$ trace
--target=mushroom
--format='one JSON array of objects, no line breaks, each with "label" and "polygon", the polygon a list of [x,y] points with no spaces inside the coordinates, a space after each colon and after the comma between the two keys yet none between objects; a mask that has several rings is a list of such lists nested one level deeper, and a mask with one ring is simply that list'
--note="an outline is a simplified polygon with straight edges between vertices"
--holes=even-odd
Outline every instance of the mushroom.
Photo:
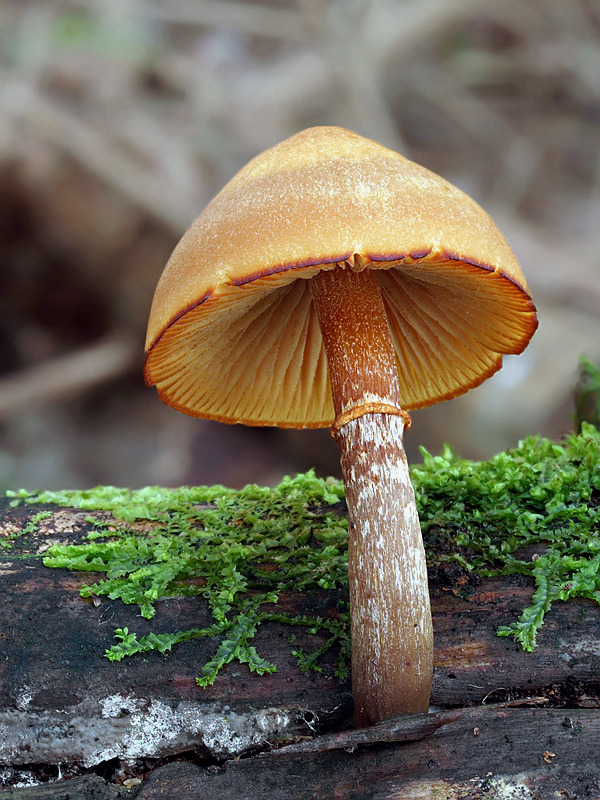
[{"label": "mushroom", "polygon": [[522,352],[537,327],[536,313],[523,275],[511,248],[488,215],[470,198],[443,179],[377,143],[338,127],[306,129],[254,158],[213,199],[183,237],[166,266],[155,293],[147,334],[145,378],[165,403],[189,415],[234,423],[312,428],[330,426],[340,450],[349,518],[349,565],[354,723],[362,727],[400,713],[420,713],[428,711],[433,669],[433,638],[424,549],[402,438],[410,422],[408,411],[454,397],[480,384],[501,367],[503,354]]}]

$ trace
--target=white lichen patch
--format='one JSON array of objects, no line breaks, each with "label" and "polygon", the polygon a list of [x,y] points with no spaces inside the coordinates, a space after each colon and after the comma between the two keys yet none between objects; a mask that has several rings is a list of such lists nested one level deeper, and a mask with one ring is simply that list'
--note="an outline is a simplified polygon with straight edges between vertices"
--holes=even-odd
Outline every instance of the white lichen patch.
[{"label": "white lichen patch", "polygon": [[295,715],[280,709],[265,709],[242,714],[230,711],[226,713],[221,709],[209,710],[205,707],[183,702],[174,707],[155,699],[148,703],[138,698],[117,696],[106,697],[102,702],[103,716],[118,719],[122,727],[122,734],[109,746],[96,753],[89,755],[85,766],[91,766],[102,761],[117,758],[128,760],[145,757],[156,757],[188,749],[206,748],[212,756],[219,758],[234,757],[262,745],[272,737],[282,736],[297,720]]},{"label": "white lichen patch", "polygon": [[531,800],[534,796],[532,792],[518,776],[512,776],[509,778],[500,776],[493,777],[486,781],[485,786],[489,788],[490,794],[498,800]]},{"label": "white lichen patch", "polygon": [[59,711],[33,712],[26,708],[30,701],[24,687],[22,702],[23,710],[0,713],[0,763],[9,763],[15,766],[33,763],[72,763],[88,768],[112,759],[133,760],[139,758],[159,758],[190,750],[205,751],[209,756],[220,759],[235,757],[268,745],[272,741],[290,738],[306,732],[301,710],[288,711],[284,708],[256,709],[241,713],[213,704],[182,702],[173,706],[163,701],[116,694],[95,701],[88,699],[77,705]]},{"label": "white lichen patch", "polygon": [[118,718],[139,710],[143,704],[143,700],[129,696],[125,697],[120,694],[115,694],[104,698],[100,701],[101,715],[104,718]]},{"label": "white lichen patch", "polygon": [[0,770],[0,787],[8,787],[12,790],[31,787],[39,785],[40,781],[35,779],[30,770],[17,770],[7,767]]},{"label": "white lichen patch", "polygon": [[33,698],[33,693],[31,687],[24,685],[18,693],[15,699],[15,704],[17,709],[21,711],[26,711],[29,707]]}]

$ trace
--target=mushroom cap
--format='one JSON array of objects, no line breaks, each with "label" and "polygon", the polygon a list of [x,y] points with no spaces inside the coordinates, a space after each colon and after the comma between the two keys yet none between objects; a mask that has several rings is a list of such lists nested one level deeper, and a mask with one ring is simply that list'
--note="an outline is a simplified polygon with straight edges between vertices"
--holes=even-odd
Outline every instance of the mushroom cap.
[{"label": "mushroom cap", "polygon": [[488,215],[472,199],[440,177],[379,144],[339,127],[316,127],[301,132],[252,159],[207,206],[176,247],[158,283],[150,315],[146,345],[145,379],[167,404],[187,414],[232,423],[294,427],[323,427],[331,424],[335,415],[325,351],[308,281],[317,271],[341,265],[354,270],[377,270],[397,358],[402,406],[410,410],[455,397],[480,384],[501,367],[502,355],[522,352],[537,327],[536,313],[521,269],[508,243]]}]

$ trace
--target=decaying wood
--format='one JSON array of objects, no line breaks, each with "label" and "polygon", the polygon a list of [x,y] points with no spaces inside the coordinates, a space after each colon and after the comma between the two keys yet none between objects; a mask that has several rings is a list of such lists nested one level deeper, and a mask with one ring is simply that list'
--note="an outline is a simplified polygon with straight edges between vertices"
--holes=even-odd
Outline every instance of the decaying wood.
[{"label": "decaying wood", "polygon": [[[10,797],[114,799],[124,788],[103,780],[112,764],[122,764],[121,780],[141,776],[143,783],[129,785],[128,798],[259,797],[487,797],[501,785],[528,787],[531,793],[505,796],[551,798],[560,790],[572,797],[600,798],[600,771],[595,752],[600,734],[600,608],[588,602],[555,603],[532,653],[525,653],[513,640],[496,636],[497,626],[513,621],[532,594],[532,586],[522,579],[485,580],[469,587],[454,584],[447,575],[433,574],[431,584],[435,636],[434,715],[399,725],[394,736],[386,726],[359,733],[368,740],[354,741],[350,728],[351,704],[349,685],[335,680],[332,659],[324,662],[323,673],[301,673],[292,655],[287,626],[271,623],[260,628],[255,642],[260,653],[277,664],[278,673],[261,677],[251,674],[244,665],[229,664],[211,688],[199,689],[194,681],[202,664],[214,653],[215,642],[203,639],[181,645],[165,657],[154,652],[113,664],[103,657],[117,627],[128,627],[141,635],[152,630],[172,631],[209,624],[208,611],[197,598],[177,598],[157,603],[157,615],[151,623],[139,617],[137,608],[102,598],[99,605],[79,597],[78,588],[97,577],[43,567],[41,559],[21,558],[22,553],[43,553],[51,541],[82,541],[89,529],[90,512],[25,506],[0,512],[0,536],[19,530],[41,509],[53,515],[40,521],[37,532],[0,555],[0,766],[0,780],[12,770],[39,771],[40,767],[60,764],[62,772],[81,776],[14,792]],[[339,594],[323,592],[282,596],[281,603],[286,612],[334,615]],[[297,629],[294,645],[313,650],[321,640]],[[183,757],[186,763],[165,763]]]},{"label": "decaying wood", "polygon": [[266,753],[217,765],[194,763],[190,758],[157,767],[139,784],[134,783],[130,790],[105,782],[95,774],[8,794],[0,791],[0,800],[112,800],[126,796],[140,800],[200,800],[217,797],[221,800],[307,800],[315,798],[398,800],[502,800],[510,798],[529,800],[552,800],[563,798],[596,800],[600,795],[600,774],[597,761],[597,744],[600,739],[600,713],[587,709],[565,710],[549,709],[497,709],[480,707],[465,710],[457,721],[441,727],[427,739],[403,744],[386,744],[316,753]]},{"label": "decaying wood", "polygon": [[272,751],[274,755],[286,755],[302,753],[312,753],[343,749],[353,751],[360,746],[375,745],[385,743],[395,743],[421,740],[429,736],[444,725],[454,722],[463,715],[457,711],[449,712],[427,713],[413,715],[402,715],[385,720],[368,727],[317,736],[306,741],[282,747]]},{"label": "decaying wood", "polygon": [[467,711],[459,721],[442,727],[430,737],[418,742],[360,749],[354,752],[340,751],[277,757],[273,754],[229,762],[213,772],[197,767],[173,764],[154,773],[138,794],[139,800],[155,800],[167,796],[186,798],[218,797],[222,800],[260,800],[307,800],[311,798],[422,800],[480,800],[507,798],[548,799],[557,797],[596,798],[600,795],[600,784],[596,752],[600,728],[600,716],[597,712],[579,711],[567,716],[562,711],[512,710],[496,711],[480,708]]}]

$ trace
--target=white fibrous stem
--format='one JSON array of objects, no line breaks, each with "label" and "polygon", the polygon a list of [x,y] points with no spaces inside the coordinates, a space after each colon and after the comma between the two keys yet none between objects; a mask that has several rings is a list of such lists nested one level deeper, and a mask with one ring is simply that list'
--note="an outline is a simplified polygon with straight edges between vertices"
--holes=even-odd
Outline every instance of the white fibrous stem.
[{"label": "white fibrous stem", "polygon": [[402,713],[418,713],[428,711],[432,675],[433,639],[425,556],[414,495],[402,442],[404,421],[400,416],[388,414],[367,414],[345,424],[338,435],[349,516],[349,573],[352,649],[352,672],[355,724],[359,727]]},{"label": "white fibrous stem", "polygon": [[376,271],[358,271],[342,266],[316,274],[310,283],[328,359],[337,422],[335,435],[340,449],[349,518],[349,572],[352,649],[352,678],[355,726],[365,726],[401,713],[420,713],[428,710],[433,668],[433,636],[425,557],[417,511],[403,444],[405,417],[401,412],[396,361]]}]

